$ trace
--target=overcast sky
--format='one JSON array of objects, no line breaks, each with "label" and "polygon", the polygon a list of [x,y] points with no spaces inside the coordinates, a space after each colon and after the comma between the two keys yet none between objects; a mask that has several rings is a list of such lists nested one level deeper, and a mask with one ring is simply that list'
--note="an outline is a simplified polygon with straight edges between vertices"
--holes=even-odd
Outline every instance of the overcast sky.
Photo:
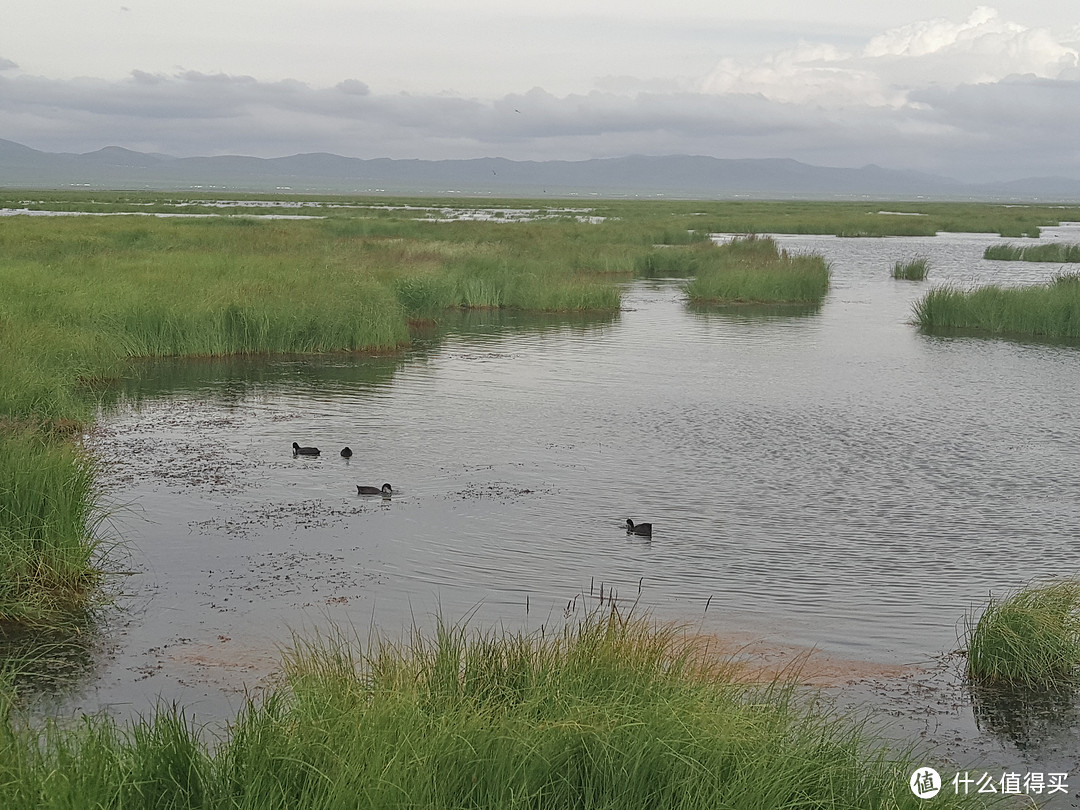
[{"label": "overcast sky", "polygon": [[242,154],[266,157],[324,151],[353,157],[579,159],[637,154],[699,154],[731,158],[786,157],[826,166],[878,165],[929,171],[969,181],[1038,175],[1080,177],[1080,4],[1073,0],[1003,0],[989,7],[953,0],[854,3],[847,0],[671,0],[667,4],[614,0],[307,0],[289,3],[245,0],[9,0],[0,21],[0,137],[47,151],[87,152],[111,145],[180,156]]}]

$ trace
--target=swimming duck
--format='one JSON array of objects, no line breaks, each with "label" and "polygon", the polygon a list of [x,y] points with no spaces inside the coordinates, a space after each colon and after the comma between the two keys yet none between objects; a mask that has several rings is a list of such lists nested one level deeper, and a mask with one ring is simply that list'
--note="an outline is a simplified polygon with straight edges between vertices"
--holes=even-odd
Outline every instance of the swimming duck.
[{"label": "swimming duck", "polygon": [[392,497],[392,486],[388,483],[384,483],[381,488],[370,486],[357,485],[358,494],[379,494],[386,498]]},{"label": "swimming duck", "polygon": [[294,441],[292,445],[293,449],[293,455],[295,456],[299,455],[312,456],[316,456],[320,454],[320,450],[315,447],[307,447],[299,446],[297,442]]},{"label": "swimming duck", "polygon": [[644,523],[636,524],[630,519],[626,519],[626,528],[627,534],[631,534],[643,536],[652,536],[652,523]]},{"label": "swimming duck", "polygon": [[348,458],[352,456],[353,452],[350,447],[346,446],[340,452],[341,457]]}]

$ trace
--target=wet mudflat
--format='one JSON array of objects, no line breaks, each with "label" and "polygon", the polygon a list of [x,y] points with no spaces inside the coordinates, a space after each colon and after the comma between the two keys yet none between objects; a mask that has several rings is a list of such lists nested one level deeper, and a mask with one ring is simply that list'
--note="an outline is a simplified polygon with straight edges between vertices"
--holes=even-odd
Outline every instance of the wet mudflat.
[{"label": "wet mudflat", "polygon": [[[676,280],[640,281],[629,287],[618,316],[551,318],[484,312],[445,318],[436,331],[403,356],[164,363],[127,385],[122,403],[102,416],[91,437],[127,575],[92,659],[57,697],[50,710],[145,712],[158,700],[180,703],[202,719],[225,719],[273,676],[280,644],[329,622],[392,636],[442,617],[512,628],[559,624],[566,614],[610,599],[723,636],[764,641],[775,659],[812,647],[833,662],[818,683],[837,687],[844,702],[876,704],[899,737],[940,745],[957,763],[986,762],[986,769],[1072,770],[1080,787],[1080,742],[1063,697],[1030,720],[983,695],[976,711],[955,674],[962,615],[996,594],[1037,577],[1074,572],[1080,563],[1080,446],[1073,440],[1080,401],[1080,348],[1071,345],[920,334],[909,324],[911,303],[933,284],[1042,282],[1060,266],[982,261],[990,236],[874,239],[780,237],[782,248],[822,252],[833,266],[832,291],[817,310],[690,309]],[[927,282],[894,282],[891,265],[917,254],[930,258]],[[656,525],[652,539],[625,535],[626,517]],[[357,495],[356,484],[394,486],[393,499]],[[292,441],[322,448],[317,458],[292,457]]]}]

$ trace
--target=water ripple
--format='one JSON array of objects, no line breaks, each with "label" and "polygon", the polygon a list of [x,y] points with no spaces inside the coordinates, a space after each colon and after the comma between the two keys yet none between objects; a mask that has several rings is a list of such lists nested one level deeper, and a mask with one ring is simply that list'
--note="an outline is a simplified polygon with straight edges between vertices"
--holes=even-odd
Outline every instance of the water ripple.
[{"label": "water ripple", "polygon": [[[403,357],[275,362],[257,368],[163,369],[132,385],[130,400],[103,419],[95,448],[104,461],[103,480],[117,502],[136,502],[150,519],[124,528],[149,570],[178,572],[164,586],[189,614],[147,619],[146,634],[199,625],[223,605],[224,571],[244,582],[257,555],[329,554],[349,577],[304,585],[307,595],[263,589],[263,606],[226,615],[254,630],[294,623],[308,611],[330,609],[395,627],[439,610],[456,617],[482,604],[481,615],[512,624],[557,614],[572,600],[604,587],[670,618],[714,617],[730,626],[763,626],[792,640],[887,660],[909,660],[954,646],[958,619],[986,596],[1030,579],[1078,568],[1080,449],[1071,426],[1080,407],[1080,355],[1075,347],[996,340],[923,336],[909,324],[911,303],[932,284],[1029,283],[1047,278],[1054,268],[983,261],[982,250],[999,239],[984,234],[878,240],[780,236],[783,248],[823,251],[833,268],[833,289],[822,308],[791,312],[690,308],[677,280],[630,284],[618,317],[569,321],[493,313],[471,314]],[[890,279],[891,264],[918,254],[930,257],[931,282],[915,284]],[[356,496],[355,485],[388,481],[397,493],[391,501]],[[626,536],[625,518],[655,523],[652,539]],[[292,459],[292,440],[324,449],[318,459]]]}]

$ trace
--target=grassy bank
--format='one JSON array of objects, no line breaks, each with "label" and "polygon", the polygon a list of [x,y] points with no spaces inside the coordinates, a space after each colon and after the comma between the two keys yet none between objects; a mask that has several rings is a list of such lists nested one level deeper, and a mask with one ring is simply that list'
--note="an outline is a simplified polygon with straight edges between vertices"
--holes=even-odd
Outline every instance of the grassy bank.
[{"label": "grassy bank", "polygon": [[915,303],[913,312],[917,324],[924,329],[971,329],[996,334],[1026,335],[1065,338],[1080,338],[1080,275],[1060,275],[1048,284],[1015,288],[1004,288],[994,285],[967,290],[944,287],[932,290]]},{"label": "grassy bank", "polygon": [[1080,244],[1052,243],[1032,246],[1019,246],[1011,244],[988,246],[984,252],[984,258],[989,260],[1070,263],[1080,262]]},{"label": "grassy bank", "polygon": [[979,683],[1002,683],[1041,687],[1064,683],[1074,683],[1080,671],[1080,580],[1071,579],[1047,584],[1027,586],[1001,599],[991,599],[977,620],[970,614],[965,622],[968,645],[968,675]]},{"label": "grassy bank", "polygon": [[17,623],[26,626],[56,627],[75,622],[88,608],[101,575],[95,566],[97,546],[92,530],[95,523],[93,469],[86,456],[67,439],[27,428],[0,432],[0,603],[0,626]]},{"label": "grassy bank", "polygon": [[772,238],[740,238],[724,245],[703,245],[692,249],[696,263],[693,280],[687,285],[687,296],[694,302],[752,303],[819,303],[828,291],[829,277],[828,265],[822,257],[815,255],[793,256],[779,249]]},{"label": "grassy bank", "polygon": [[[126,730],[102,715],[68,725],[51,721],[43,733],[21,727],[9,712],[0,728],[0,799],[11,810],[77,806],[171,808],[488,808],[597,807],[896,808],[921,806],[907,785],[916,763],[893,754],[852,719],[837,714],[785,684],[744,686],[677,632],[625,619],[613,611],[549,634],[484,636],[441,625],[433,635],[414,634],[406,644],[375,643],[366,653],[337,637],[300,643],[287,658],[288,686],[246,710],[218,743],[210,749],[181,711],[166,709]],[[935,806],[973,806],[974,800],[941,793]]]}]

